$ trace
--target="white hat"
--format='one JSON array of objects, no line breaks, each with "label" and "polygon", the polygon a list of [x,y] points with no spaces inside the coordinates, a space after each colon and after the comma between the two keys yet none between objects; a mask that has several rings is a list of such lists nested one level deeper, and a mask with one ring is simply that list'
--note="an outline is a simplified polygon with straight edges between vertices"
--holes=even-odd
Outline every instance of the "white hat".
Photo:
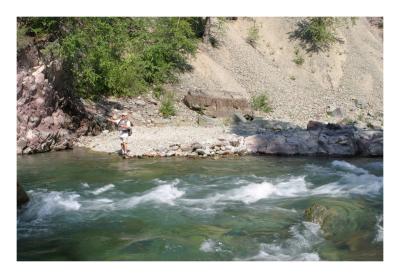
[{"label": "white hat", "polygon": [[122,112],[121,115],[123,116],[127,116],[129,114],[126,112]]}]

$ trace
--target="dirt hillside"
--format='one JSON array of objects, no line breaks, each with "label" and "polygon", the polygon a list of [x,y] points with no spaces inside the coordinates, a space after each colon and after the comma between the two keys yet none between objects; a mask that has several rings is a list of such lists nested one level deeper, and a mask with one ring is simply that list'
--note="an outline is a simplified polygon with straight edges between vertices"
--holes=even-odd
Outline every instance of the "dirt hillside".
[{"label": "dirt hillside", "polygon": [[[333,122],[355,120],[376,125],[383,125],[383,40],[382,31],[367,18],[357,18],[354,25],[350,24],[339,28],[337,34],[341,41],[332,46],[328,52],[308,52],[300,46],[300,41],[290,37],[297,27],[302,18],[239,18],[235,20],[228,20],[213,29],[218,43],[215,48],[210,44],[202,44],[196,55],[190,62],[194,70],[182,75],[175,89],[182,96],[189,90],[198,88],[206,92],[215,92],[223,90],[235,92],[237,96],[249,99],[256,94],[267,93],[273,111],[267,114],[260,114],[267,118],[288,121],[304,126],[310,120],[317,120]],[[246,41],[251,26],[258,26],[259,36],[254,47]],[[293,61],[297,57],[302,57],[304,61],[300,66]],[[329,112],[339,108],[333,115]]]}]

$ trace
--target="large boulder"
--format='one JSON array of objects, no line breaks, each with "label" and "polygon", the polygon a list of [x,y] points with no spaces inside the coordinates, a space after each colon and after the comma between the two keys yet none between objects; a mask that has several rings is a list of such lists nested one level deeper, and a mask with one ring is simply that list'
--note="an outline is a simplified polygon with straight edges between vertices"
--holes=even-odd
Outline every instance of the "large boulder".
[{"label": "large boulder", "polygon": [[367,156],[383,156],[383,131],[381,130],[357,130],[356,135],[358,147],[362,155]]},{"label": "large boulder", "polygon": [[[239,112],[243,114],[252,114],[251,108],[247,100],[243,98],[237,97],[233,94],[229,94],[226,92],[222,92],[219,94],[213,93],[207,94],[200,90],[195,90],[193,91],[189,91],[187,95],[184,97],[183,101],[189,108],[198,112],[205,115],[212,117],[225,117],[232,116],[235,112]],[[220,95],[224,97],[218,97],[215,95]]]},{"label": "large boulder", "polygon": [[[250,126],[243,128],[248,132],[254,133],[252,135],[245,137],[245,145],[249,153],[271,154],[282,155],[308,155],[331,156],[353,156],[357,155],[366,156],[383,156],[383,131],[379,130],[360,130],[350,125],[326,124],[312,121],[308,124],[307,129],[295,128],[281,130],[267,129],[263,129]],[[238,133],[244,133],[242,124],[239,128],[234,129]]]},{"label": "large boulder", "polygon": [[318,140],[319,147],[318,152],[323,154],[325,153],[331,156],[354,156],[357,152],[357,147],[356,143],[354,139],[353,129],[349,128],[342,128],[332,129],[327,126],[322,129],[319,135]]}]

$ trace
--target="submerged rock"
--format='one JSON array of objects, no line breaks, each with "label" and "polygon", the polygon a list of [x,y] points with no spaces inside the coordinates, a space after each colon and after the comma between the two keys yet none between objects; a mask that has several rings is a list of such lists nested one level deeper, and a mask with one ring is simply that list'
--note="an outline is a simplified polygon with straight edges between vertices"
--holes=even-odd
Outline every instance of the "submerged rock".
[{"label": "submerged rock", "polygon": [[321,203],[315,203],[304,211],[304,220],[318,224],[319,224],[325,238],[330,239],[337,242],[341,242],[346,245],[351,249],[356,249],[360,247],[360,240],[368,242],[374,241],[375,233],[376,218],[374,213],[361,203],[357,202],[351,203],[343,201],[331,200],[322,200]]},{"label": "submerged rock", "polygon": [[313,204],[311,207],[306,209],[304,213],[304,217],[306,221],[312,222],[318,224],[322,227],[324,225],[324,221],[326,220],[329,215],[329,213],[328,208],[319,204]]},{"label": "submerged rock", "polygon": [[20,207],[29,201],[29,198],[27,194],[21,185],[17,182],[17,205],[18,209]]}]

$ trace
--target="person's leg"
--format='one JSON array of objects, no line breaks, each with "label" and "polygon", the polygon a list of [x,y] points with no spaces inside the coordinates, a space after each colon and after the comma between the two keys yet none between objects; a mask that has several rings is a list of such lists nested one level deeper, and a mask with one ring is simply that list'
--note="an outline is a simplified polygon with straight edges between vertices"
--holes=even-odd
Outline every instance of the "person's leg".
[{"label": "person's leg", "polygon": [[124,155],[125,154],[124,149],[124,138],[121,136],[120,135],[121,145],[120,143],[121,147],[121,154]]},{"label": "person's leg", "polygon": [[122,146],[124,156],[126,153],[127,155],[127,136],[124,136]]}]

